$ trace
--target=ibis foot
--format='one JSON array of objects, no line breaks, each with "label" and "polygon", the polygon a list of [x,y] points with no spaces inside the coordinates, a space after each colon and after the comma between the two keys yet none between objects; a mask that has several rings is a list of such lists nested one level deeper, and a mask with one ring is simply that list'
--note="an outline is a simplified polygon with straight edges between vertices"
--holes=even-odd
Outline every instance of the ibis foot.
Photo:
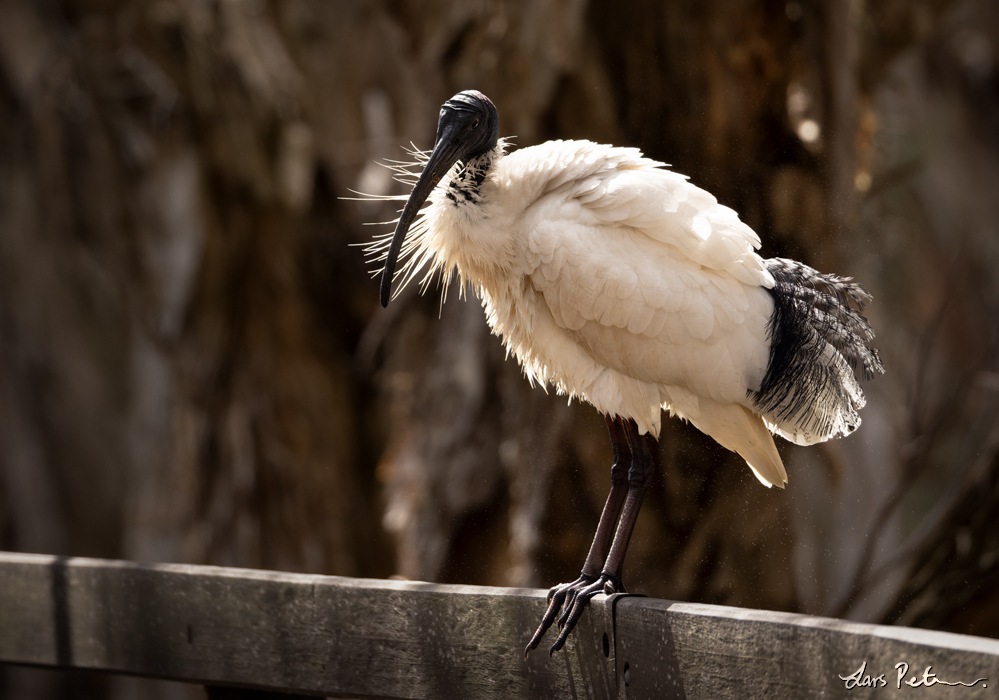
[{"label": "ibis foot", "polygon": [[557,617],[559,634],[549,651],[550,656],[562,648],[590,600],[599,593],[611,594],[625,592],[619,578],[607,573],[603,573],[596,577],[583,574],[575,582],[557,585],[549,590],[548,597],[549,606],[538,628],[525,650],[525,657],[536,648],[547,631]]},{"label": "ibis foot", "polygon": [[550,656],[562,648],[590,600],[599,593],[604,593],[608,595],[626,592],[618,577],[604,572],[594,581],[585,587],[571,589],[567,596],[558,622],[559,634],[549,651]]}]

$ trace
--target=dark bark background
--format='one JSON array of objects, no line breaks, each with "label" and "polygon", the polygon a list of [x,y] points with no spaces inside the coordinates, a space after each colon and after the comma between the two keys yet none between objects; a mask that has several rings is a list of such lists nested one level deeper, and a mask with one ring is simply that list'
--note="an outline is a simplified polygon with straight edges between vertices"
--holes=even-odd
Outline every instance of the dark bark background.
[{"label": "dark bark background", "polygon": [[[503,132],[523,147],[555,137],[639,146],[716,195],[762,235],[765,257],[782,255],[861,280],[876,296],[868,312],[889,374],[868,386],[863,428],[848,439],[805,449],[781,444],[791,480],[786,492],[762,490],[741,460],[679,421],[667,421],[662,442],[664,470],[648,496],[624,571],[628,588],[658,597],[796,611],[999,637],[999,277],[999,10],[992,0],[659,1],[161,0],[0,0],[0,548],[24,551],[499,585],[545,586],[577,576],[609,484],[610,444],[596,411],[530,387],[488,329],[477,301],[408,292],[383,311],[358,244],[382,230],[361,225],[394,218],[394,207],[346,200],[354,189],[376,194],[404,191],[375,160],[406,157],[402,145],[431,146],[439,105],[457,90],[478,87],[498,104]],[[2,668],[0,696],[14,698],[196,697],[198,691],[167,683]]]}]

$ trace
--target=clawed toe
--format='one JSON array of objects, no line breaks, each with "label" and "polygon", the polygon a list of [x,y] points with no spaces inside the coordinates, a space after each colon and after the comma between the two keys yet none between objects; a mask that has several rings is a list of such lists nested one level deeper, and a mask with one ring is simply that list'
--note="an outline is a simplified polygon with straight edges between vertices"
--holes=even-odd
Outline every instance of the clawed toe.
[{"label": "clawed toe", "polygon": [[[537,647],[546,632],[564,608],[572,607],[576,598],[577,591],[588,587],[594,583],[595,578],[584,574],[571,583],[561,584],[555,586],[550,589],[547,596],[548,608],[538,628],[525,649],[525,657]],[[558,628],[562,629],[561,621]]]},{"label": "clawed toe", "polygon": [[559,634],[549,651],[549,656],[561,649],[574,628],[590,600],[599,593],[614,593],[623,588],[617,578],[609,574],[603,573],[595,581],[584,587],[573,592],[573,600],[571,606],[567,602],[559,619]]},{"label": "clawed toe", "polygon": [[577,623],[589,601],[597,594],[602,593],[610,594],[625,591],[619,579],[612,575],[603,572],[598,578],[583,576],[569,584],[561,584],[552,588],[548,595],[549,606],[542,621],[525,650],[525,657],[538,646],[542,638],[557,617],[558,636],[549,651],[549,655],[562,648]]}]

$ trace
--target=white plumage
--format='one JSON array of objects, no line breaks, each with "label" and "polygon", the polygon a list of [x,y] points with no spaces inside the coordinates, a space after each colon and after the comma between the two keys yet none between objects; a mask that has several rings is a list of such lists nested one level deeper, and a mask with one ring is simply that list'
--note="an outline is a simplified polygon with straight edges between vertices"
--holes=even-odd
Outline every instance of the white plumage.
[{"label": "white plumage", "polygon": [[[388,301],[398,255],[407,258],[398,275],[405,283],[422,276],[424,283],[441,271],[449,281],[455,270],[482,300],[489,325],[520,363],[531,383],[553,384],[559,392],[586,401],[607,416],[613,442],[639,460],[645,450],[638,437],[646,433],[659,437],[663,409],[687,420],[727,448],[741,454],[762,484],[783,486],[788,479],[770,431],[802,445],[814,443],[856,430],[864,398],[852,368],[859,365],[866,376],[883,371],[875,351],[866,345],[874,334],[850,302],[860,309],[870,298],[859,286],[788,260],[764,260],[756,253],[761,239],[713,196],[633,148],[618,148],[585,141],[554,141],[506,154],[494,105],[478,92],[458,94],[443,107],[433,154],[417,153],[422,172],[393,235],[374,242],[368,252],[383,261],[382,302]],[[567,596],[589,600],[600,563],[607,559],[601,580],[615,582],[645,486],[635,480],[635,506],[621,510],[621,493],[613,490],[580,581],[553,589],[553,608]],[[609,534],[620,513],[624,543],[609,553]],[[551,608],[529,648],[534,646],[555,615]]]},{"label": "white plumage", "polygon": [[[710,194],[632,148],[617,148],[584,141],[553,141],[505,155],[502,141],[488,157],[493,163],[473,199],[452,196],[451,187],[463,169],[456,163],[430,195],[429,203],[412,228],[403,252],[411,257],[399,273],[408,279],[420,272],[457,271],[482,300],[490,326],[520,362],[530,380],[591,403],[601,413],[635,419],[641,431],[659,437],[662,409],[688,420],[725,447],[740,454],[765,486],[786,484],[787,477],[764,418],[754,406],[750,392],[759,391],[769,360],[768,324],[775,304],[767,291],[776,283],[758,253],[760,237]],[[806,445],[848,432],[845,425],[834,424],[829,432],[805,435],[796,440]],[[793,435],[793,428],[774,420],[769,425]],[[371,248],[383,259],[385,243]],[[863,406],[863,393],[858,393],[855,409]]]}]

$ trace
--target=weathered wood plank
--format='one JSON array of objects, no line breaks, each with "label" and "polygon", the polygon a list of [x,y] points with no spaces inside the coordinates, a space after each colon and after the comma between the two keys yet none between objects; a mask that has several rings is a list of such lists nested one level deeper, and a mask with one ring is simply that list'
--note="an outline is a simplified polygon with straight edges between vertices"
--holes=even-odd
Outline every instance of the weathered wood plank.
[{"label": "weathered wood plank", "polygon": [[848,688],[842,679],[867,663],[866,676],[884,675],[884,690],[896,692],[896,663],[908,663],[907,679],[921,676],[928,665],[940,680],[972,682],[984,677],[974,690],[937,685],[919,688],[919,697],[966,697],[995,691],[984,687],[999,685],[999,641],[918,630],[857,624],[821,618],[621,596],[595,598],[566,650],[550,660],[542,649],[525,662],[521,652],[546,604],[541,591],[354,579],[208,567],[164,565],[0,553],[0,662],[92,669],[278,692],[351,697],[414,698],[631,698],[856,697],[863,688]]},{"label": "weathered wood plank", "polygon": [[[981,697],[999,686],[999,641],[933,631],[863,624],[818,617],[647,599],[620,600],[616,608],[617,658],[620,673],[626,663],[629,669],[625,698],[669,697],[719,700],[752,697],[781,698],[862,697],[871,686],[851,684],[842,679],[864,668],[857,678],[862,683],[866,675],[880,693],[906,691],[914,697],[953,698]],[[940,680],[970,682],[987,677],[973,688],[947,686],[937,683],[928,688],[921,683],[926,668]],[[907,664],[901,683],[895,665]],[[916,677],[920,682],[917,687],[907,687],[906,682]],[[873,680],[883,674],[883,682]]]},{"label": "weathered wood plank", "polygon": [[[596,652],[584,653],[583,645],[571,644],[568,653],[551,660],[542,652],[525,663],[522,651],[545,606],[544,593],[535,591],[355,579],[185,565],[151,565],[77,558],[70,559],[22,554],[0,554],[0,662],[105,670],[192,682],[334,696],[408,698],[451,697],[502,698],[608,697],[596,694],[598,683],[574,688],[585,677],[593,678]],[[597,608],[583,630],[591,640],[602,609]],[[600,651],[599,666],[607,664]]]}]

